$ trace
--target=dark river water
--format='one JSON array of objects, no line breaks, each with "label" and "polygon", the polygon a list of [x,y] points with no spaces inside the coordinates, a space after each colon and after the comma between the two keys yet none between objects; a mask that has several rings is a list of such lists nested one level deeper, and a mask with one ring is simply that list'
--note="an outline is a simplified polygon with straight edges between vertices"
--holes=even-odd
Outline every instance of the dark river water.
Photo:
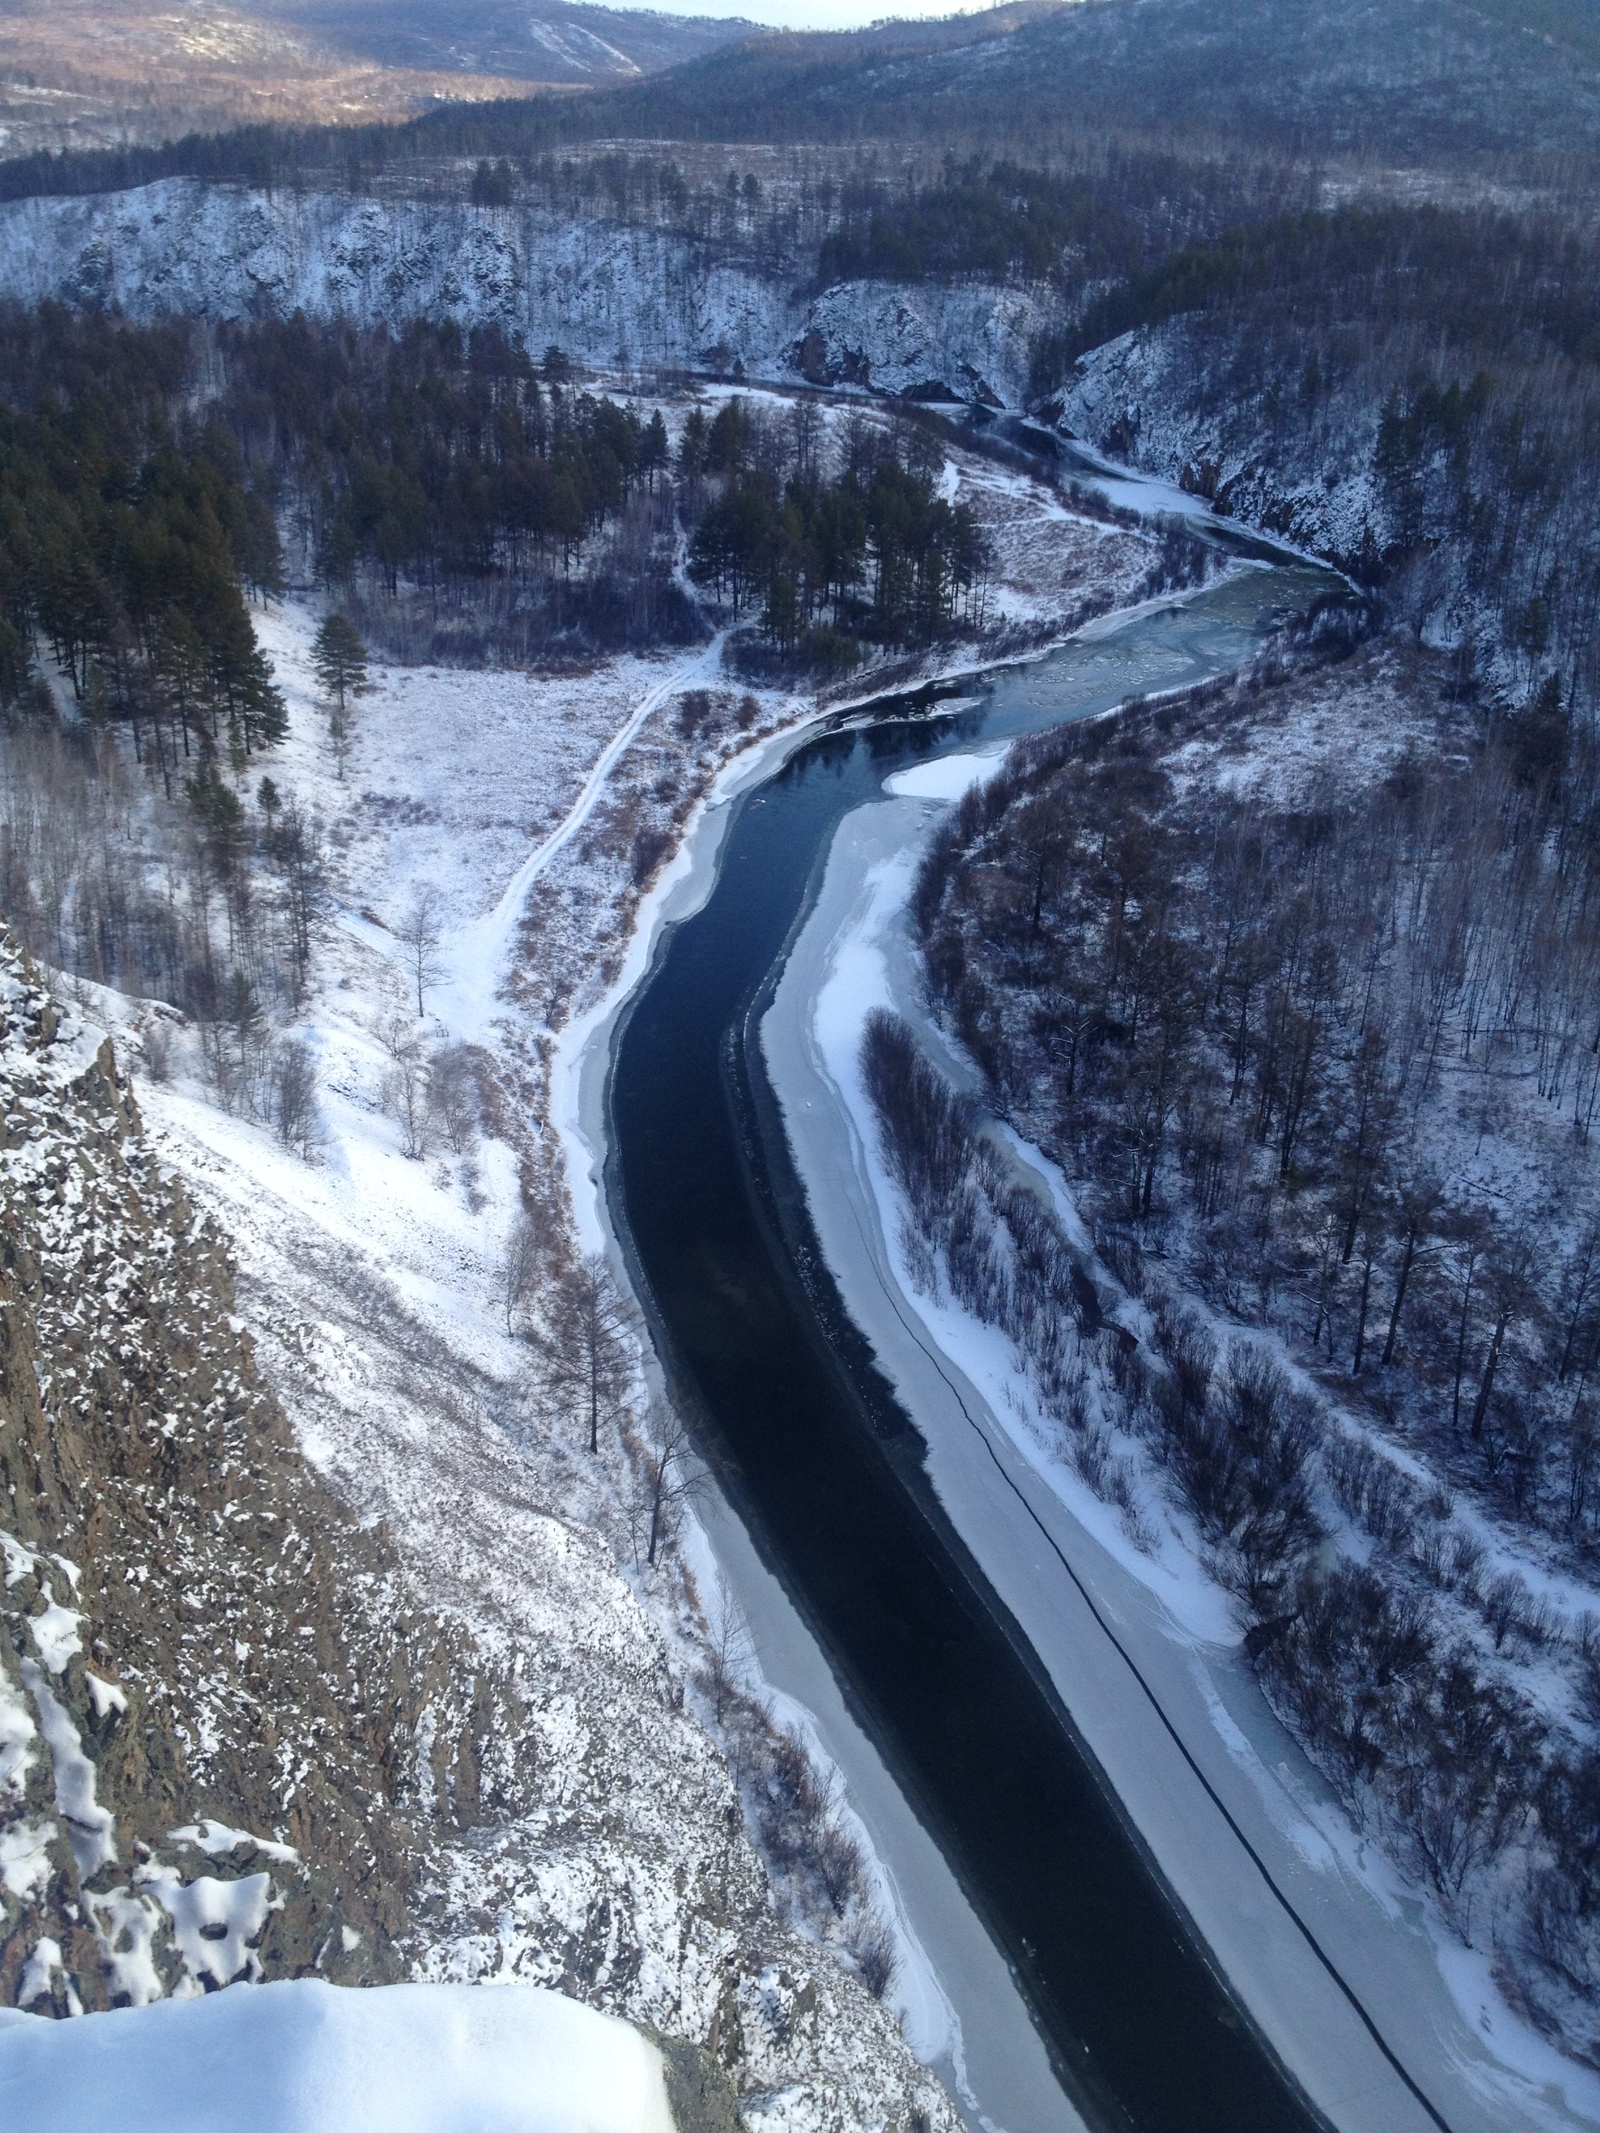
[{"label": "dark river water", "polygon": [[705,1455],[827,1654],[847,1697],[1013,1967],[1066,2091],[1093,2127],[1154,2133],[1284,2133],[1321,2124],[1239,2009],[1124,1818],[1015,1622],[1000,1604],[926,1484],[919,1433],[878,1373],[818,1255],[754,1034],[844,815],[878,797],[884,777],[921,760],[1092,714],[1133,693],[1182,685],[1239,664],[1270,626],[1329,588],[1325,573],[1293,568],[1248,574],[1171,611],[964,687],[967,707],[947,712],[934,699],[888,701],[845,729],[814,738],[736,805],[708,903],[666,933],[616,1041],[609,1092],[608,1197],[670,1374]]}]

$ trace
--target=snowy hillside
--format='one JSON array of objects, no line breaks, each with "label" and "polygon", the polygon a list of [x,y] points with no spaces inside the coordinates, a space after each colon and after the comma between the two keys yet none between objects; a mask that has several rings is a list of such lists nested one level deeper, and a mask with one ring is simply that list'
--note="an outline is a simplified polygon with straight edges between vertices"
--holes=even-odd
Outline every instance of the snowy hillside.
[{"label": "snowy hillside", "polygon": [[13,202],[0,207],[0,292],[26,302],[50,298],[115,306],[138,320],[180,313],[219,319],[306,312],[347,315],[364,323],[422,318],[498,324],[538,349],[553,341],[584,362],[601,367],[708,368],[770,378],[804,374],[813,382],[840,380],[895,392],[939,382],[966,396],[1018,405],[1026,389],[1029,343],[1044,314],[1027,292],[973,285],[900,288],[872,282],[844,283],[811,299],[756,260],[725,258],[661,228],[569,221],[536,208],[482,209],[454,200],[260,192],[175,179],[120,194]]},{"label": "snowy hillside", "polygon": [[[141,1865],[154,1837],[136,1787],[74,1808],[61,1771],[89,1770],[119,1718],[78,1719],[55,1764],[56,1792],[84,1824],[82,1876],[99,1935],[47,1932],[11,1907],[13,1995],[36,2009],[184,1997],[191,1977],[321,1975],[542,1984],[710,2051],[740,2089],[766,2099],[756,2124],[803,2128],[828,2107],[870,2126],[919,2110],[939,2128],[952,2123],[937,2084],[918,2067],[852,1948],[883,1932],[868,1875],[837,1913],[799,1872],[772,1889],[719,1746],[696,1713],[709,1631],[695,1582],[674,1548],[654,1575],[641,1566],[637,1519],[644,1440],[619,1412],[593,1461],[507,1327],[503,1251],[544,1139],[529,1100],[542,1053],[535,1028],[496,1029],[494,992],[518,912],[494,913],[528,849],[567,853],[566,894],[595,899],[615,878],[634,886],[627,845],[568,846],[549,832],[606,819],[608,741],[651,705],[669,714],[704,660],[627,662],[566,687],[431,673],[392,675],[365,705],[342,785],[306,677],[309,618],[295,610],[266,629],[295,723],[274,775],[329,827],[334,863],[316,987],[299,1027],[318,1064],[320,1129],[313,1163],[288,1152],[270,1129],[220,1109],[192,1034],[98,989],[91,1006],[134,1062],[154,1148],[239,1254],[239,1308],[308,1458],[396,1564],[386,1607],[406,1623],[446,1625],[452,1663],[419,1679],[392,1749],[403,1807],[368,1904],[328,1908],[327,1881],[352,1872],[360,1833],[257,1811],[249,1838],[204,1790],[184,1799],[185,1829]],[[476,1039],[470,1111],[447,1130],[434,1110],[411,1151],[390,1090],[414,1053],[430,1068],[453,1039]],[[391,929],[419,880],[439,884],[449,921],[448,974],[421,1027],[406,1011],[404,958]],[[625,933],[593,907],[567,982],[603,980],[605,940]],[[793,1753],[751,1704],[745,1782]],[[359,1593],[329,1561],[314,1568],[320,1615],[355,1617]],[[17,1697],[30,1780],[22,1836],[37,1826],[49,1768]],[[202,1738],[230,1757],[241,1718],[228,1702],[205,1706]],[[271,1724],[291,1751],[315,1699],[293,1687]],[[100,1581],[124,1574],[124,1530],[114,1522],[101,1540]],[[31,1605],[54,1571],[30,1550],[17,1598]],[[472,770],[487,727],[500,771],[489,794]],[[53,1600],[30,1635],[43,1666],[61,1613]],[[240,1597],[206,1599],[256,1643]],[[53,1867],[12,1846],[32,1894]],[[239,1547],[237,1569],[262,1579],[259,1552]],[[144,1619],[182,1610],[184,1581]],[[97,1605],[87,1636],[117,1632]],[[810,1808],[819,1835],[843,1810]]]}]

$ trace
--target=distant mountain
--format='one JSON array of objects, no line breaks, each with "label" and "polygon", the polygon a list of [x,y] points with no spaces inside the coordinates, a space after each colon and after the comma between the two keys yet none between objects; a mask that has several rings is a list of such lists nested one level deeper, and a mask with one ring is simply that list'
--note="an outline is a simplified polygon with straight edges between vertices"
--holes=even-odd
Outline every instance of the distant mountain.
[{"label": "distant mountain", "polygon": [[986,139],[1013,152],[1035,153],[1044,139],[1083,130],[1268,147],[1303,155],[1418,163],[1471,158],[1593,154],[1600,145],[1600,12],[1586,0],[1139,0],[1086,0],[1061,8],[1010,10],[935,25],[893,24],[862,34],[769,37],[725,50],[561,119],[565,126],[657,137],[827,139],[917,135]]},{"label": "distant mountain", "polygon": [[651,74],[698,58],[750,35],[757,26],[739,19],[681,18],[674,15],[568,4],[560,0],[256,0],[250,11],[263,19],[306,32],[350,56],[394,68],[506,77],[548,84],[586,84]]},{"label": "distant mountain", "polygon": [[154,144],[243,125],[334,125],[403,121],[443,104],[515,99],[533,87],[561,90],[634,81],[749,36],[753,25],[569,5],[563,0],[486,0],[481,7],[445,0],[167,0],[0,0],[0,155]]},{"label": "distant mountain", "polygon": [[[355,149],[391,171],[411,158],[529,156],[578,140],[844,144],[882,142],[1037,165],[1046,156],[1076,165],[1089,143],[1139,143],[1207,163],[1224,156],[1364,171],[1433,170],[1474,184],[1534,181],[1600,164],[1600,10],[1592,0],[1034,0],[936,21],[888,21],[854,33],[773,33],[750,24],[526,0],[254,0],[248,13],[210,0],[147,16],[130,0],[10,0],[0,10],[0,157],[38,148],[130,146],[134,152],[9,168],[0,192],[91,190],[171,174],[269,179],[348,163],[351,127],[378,120],[383,130]],[[91,108],[83,108],[86,73],[23,67],[30,38],[49,46],[58,68],[123,53]],[[245,122],[256,132],[152,151],[152,144],[224,132]],[[162,64],[134,65],[156,39]],[[336,129],[290,138],[293,126]]]}]

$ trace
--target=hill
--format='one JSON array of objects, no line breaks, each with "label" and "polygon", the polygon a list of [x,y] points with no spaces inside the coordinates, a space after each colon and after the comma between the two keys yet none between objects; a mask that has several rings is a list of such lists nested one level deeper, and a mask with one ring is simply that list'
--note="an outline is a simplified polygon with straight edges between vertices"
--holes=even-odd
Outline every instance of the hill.
[{"label": "hill", "polygon": [[534,2],[514,8],[374,4],[374,0],[270,0],[264,5],[192,0],[180,9],[155,7],[142,0],[13,0],[0,13],[0,154],[149,143],[250,123],[350,125],[377,120],[402,122],[445,103],[522,97],[533,84],[545,89],[622,83],[696,58],[749,31],[749,24]]}]

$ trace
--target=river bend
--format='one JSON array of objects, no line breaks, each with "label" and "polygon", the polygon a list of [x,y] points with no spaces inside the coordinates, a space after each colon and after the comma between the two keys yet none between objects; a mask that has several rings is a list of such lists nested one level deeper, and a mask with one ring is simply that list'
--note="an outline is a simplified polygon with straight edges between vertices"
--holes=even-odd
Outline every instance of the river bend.
[{"label": "river bend", "polygon": [[676,1391],[735,1506],[829,1658],[845,1694],[1011,1965],[1071,2102],[1092,2127],[1170,2133],[1302,2133],[1321,2122],[1236,2003],[1165,1886],[1029,1645],[926,1484],[919,1433],[879,1372],[821,1258],[754,1035],[845,815],[873,800],[893,772],[1096,713],[1133,694],[1183,686],[1238,665],[1271,627],[1329,585],[1326,573],[1294,568],[1245,573],[1183,604],[1093,630],[1039,662],[990,675],[949,709],[935,698],[890,701],[806,742],[734,806],[708,901],[666,932],[616,1038],[609,1091],[607,1198]]}]

